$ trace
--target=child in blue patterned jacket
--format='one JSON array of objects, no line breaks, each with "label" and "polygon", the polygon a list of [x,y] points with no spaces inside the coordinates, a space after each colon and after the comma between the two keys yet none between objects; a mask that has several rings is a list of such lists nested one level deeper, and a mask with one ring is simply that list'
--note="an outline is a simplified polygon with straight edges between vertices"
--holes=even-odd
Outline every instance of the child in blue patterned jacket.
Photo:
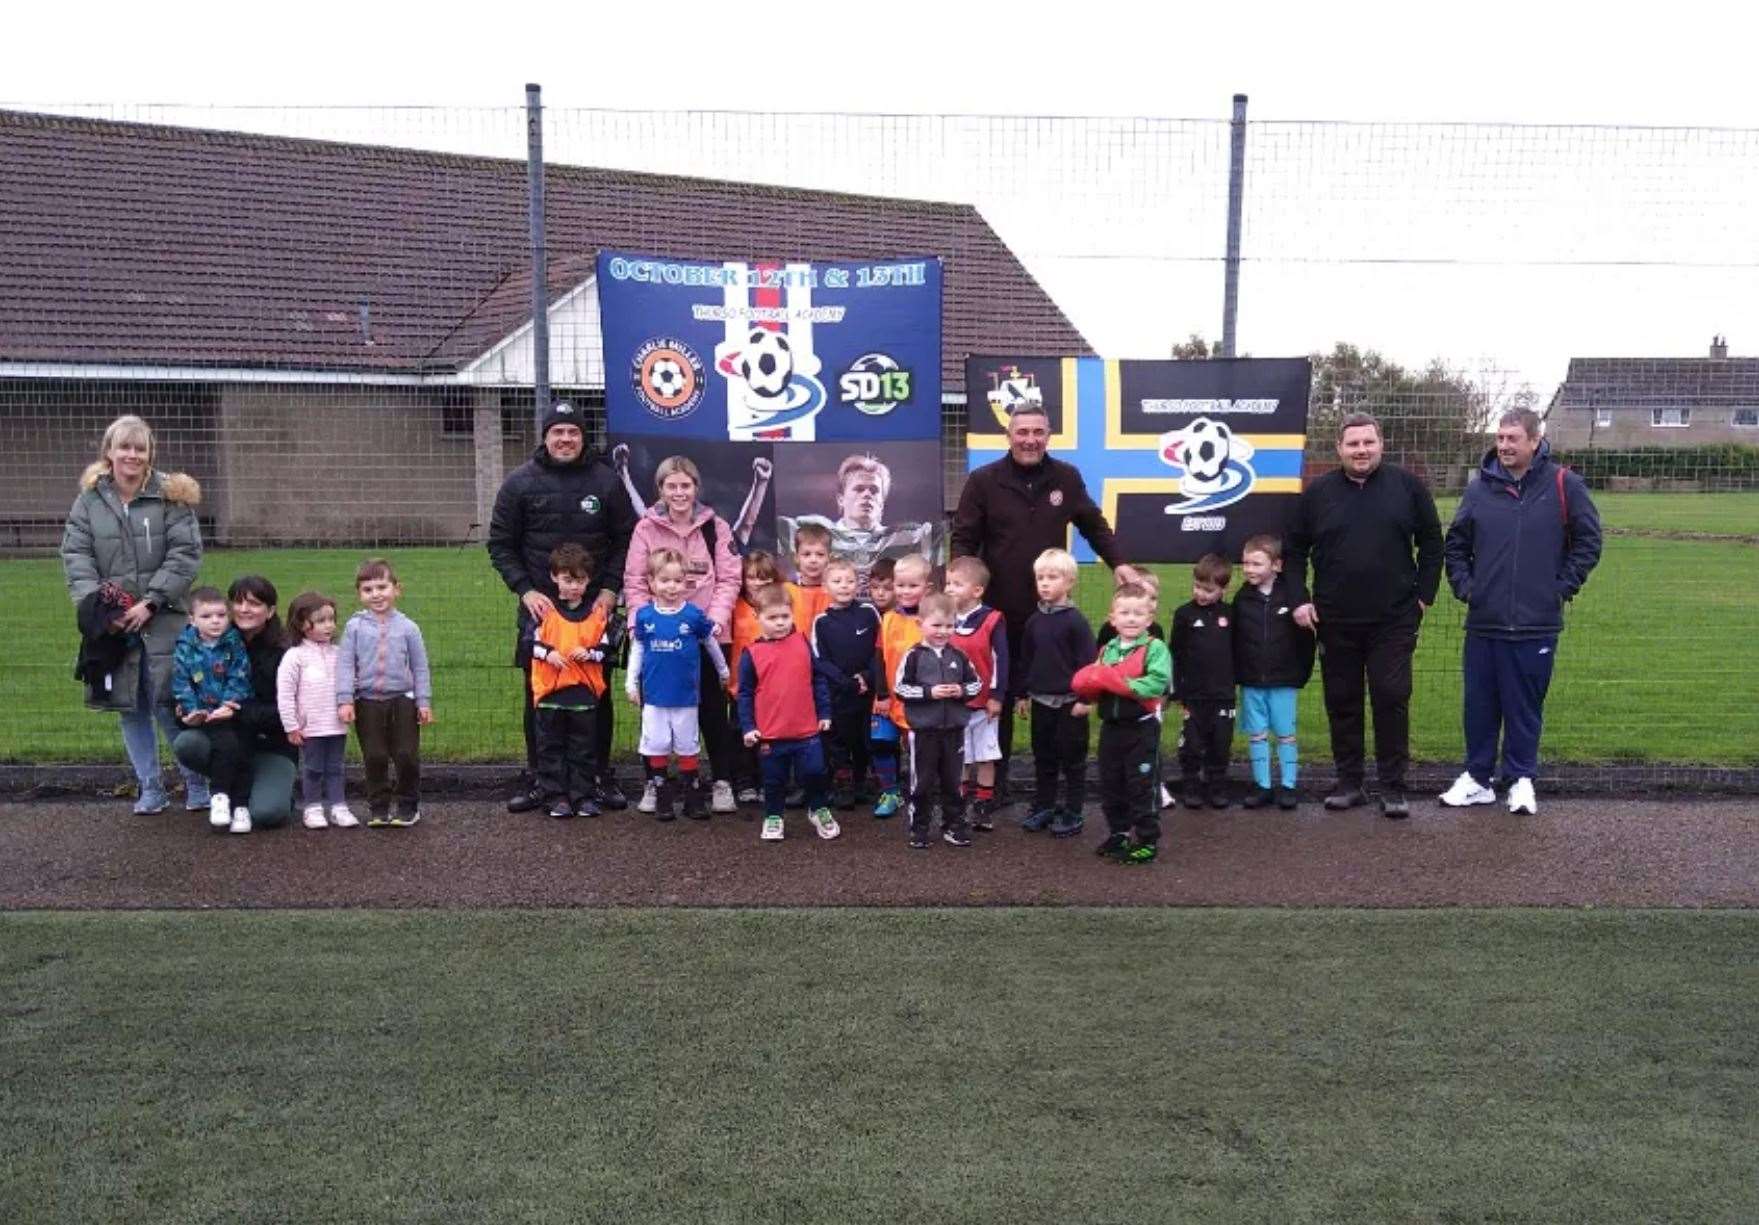
[{"label": "child in blue patterned jacket", "polygon": [[210,783],[209,819],[211,826],[237,833],[251,833],[252,825],[248,807],[241,802],[234,808],[231,797],[246,798],[250,785],[248,744],[231,721],[242,704],[253,697],[249,659],[241,634],[231,625],[225,596],[213,587],[201,587],[189,594],[189,619],[174,648],[171,687],[177,721],[208,739],[210,747],[208,774]]}]

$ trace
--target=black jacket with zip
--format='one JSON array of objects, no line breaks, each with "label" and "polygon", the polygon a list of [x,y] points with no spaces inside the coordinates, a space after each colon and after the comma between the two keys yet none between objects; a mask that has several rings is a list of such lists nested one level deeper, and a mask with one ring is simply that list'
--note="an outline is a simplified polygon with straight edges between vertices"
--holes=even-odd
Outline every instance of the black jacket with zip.
[{"label": "black jacket with zip", "polygon": [[1294,623],[1293,612],[1297,606],[1285,576],[1278,575],[1268,595],[1252,585],[1243,586],[1234,599],[1233,638],[1234,676],[1239,685],[1260,688],[1301,688],[1311,679],[1315,656],[1316,635]]}]

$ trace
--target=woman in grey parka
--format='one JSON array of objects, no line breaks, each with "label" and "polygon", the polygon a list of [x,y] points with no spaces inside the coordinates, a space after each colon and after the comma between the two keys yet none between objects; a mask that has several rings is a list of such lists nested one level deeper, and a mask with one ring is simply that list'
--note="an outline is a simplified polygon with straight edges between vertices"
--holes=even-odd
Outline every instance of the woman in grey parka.
[{"label": "woman in grey parka", "polygon": [[[153,468],[154,440],[150,428],[137,416],[118,417],[104,432],[97,461],[86,469],[64,530],[61,554],[70,596],[76,605],[105,582],[115,582],[136,599],[122,618],[122,628],[132,636],[129,652],[108,694],[87,700],[94,708],[120,712],[124,745],[140,786],[134,812],[145,815],[162,811],[169,805],[161,774],[155,720],[169,742],[179,731],[168,703],[172,652],[186,619],[183,599],[200,570],[202,548],[195,508],[201,495],[196,480],[185,475],[160,473]],[[185,769],[186,805],[193,810],[208,807],[207,780]]]}]

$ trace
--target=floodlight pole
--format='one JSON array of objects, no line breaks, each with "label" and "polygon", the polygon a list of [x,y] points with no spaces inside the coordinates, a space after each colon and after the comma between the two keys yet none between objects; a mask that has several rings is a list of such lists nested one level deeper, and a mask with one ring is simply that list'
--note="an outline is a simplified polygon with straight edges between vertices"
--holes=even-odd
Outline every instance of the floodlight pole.
[{"label": "floodlight pole", "polygon": [[1229,358],[1236,356],[1236,332],[1241,246],[1247,95],[1236,93],[1233,97],[1233,117],[1231,127],[1231,141],[1223,317],[1219,356]]},{"label": "floodlight pole", "polygon": [[541,85],[529,82],[526,86],[526,107],[528,131],[528,169],[529,215],[532,273],[532,321],[534,416],[541,443],[542,423],[550,407],[549,337],[544,198]]}]

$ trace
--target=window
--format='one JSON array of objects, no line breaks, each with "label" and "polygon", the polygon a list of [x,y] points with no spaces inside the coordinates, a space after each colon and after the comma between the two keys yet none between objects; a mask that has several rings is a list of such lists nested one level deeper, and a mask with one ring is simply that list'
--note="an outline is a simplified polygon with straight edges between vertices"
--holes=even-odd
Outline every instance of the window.
[{"label": "window", "polygon": [[1613,425],[1613,416],[1611,407],[1596,407],[1595,412],[1594,424],[1596,428],[1607,428]]},{"label": "window", "polygon": [[1652,408],[1651,413],[1651,423],[1653,427],[1689,427],[1691,410],[1687,408]]},{"label": "window", "polygon": [[1759,428],[1759,408],[1742,408],[1734,410],[1731,421],[1733,426],[1743,428]]}]

